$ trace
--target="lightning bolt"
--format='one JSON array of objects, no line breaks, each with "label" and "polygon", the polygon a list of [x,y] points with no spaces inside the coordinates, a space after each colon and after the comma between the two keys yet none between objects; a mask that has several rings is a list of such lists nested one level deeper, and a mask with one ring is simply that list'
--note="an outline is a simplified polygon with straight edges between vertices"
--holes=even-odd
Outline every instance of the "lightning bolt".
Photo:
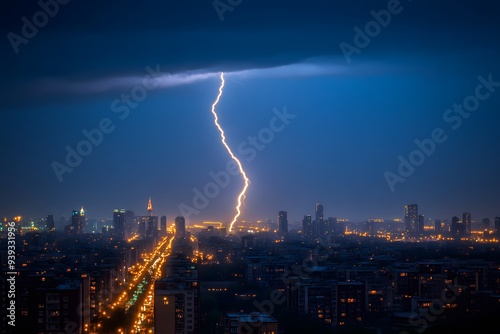
[{"label": "lightning bolt", "polygon": [[214,117],[214,122],[220,133],[222,143],[226,149],[233,160],[235,161],[244,180],[244,185],[242,190],[237,198],[236,213],[231,223],[230,222],[229,232],[232,232],[234,224],[241,213],[241,208],[242,202],[245,198],[246,191],[250,183],[250,181],[246,174],[240,161],[233,153],[231,149],[227,143],[224,131],[220,125],[218,119],[219,119],[215,109],[222,95],[225,82],[224,79],[224,74],[222,71],[220,75],[221,84],[219,88],[219,92],[217,97],[212,106],[211,111]]}]

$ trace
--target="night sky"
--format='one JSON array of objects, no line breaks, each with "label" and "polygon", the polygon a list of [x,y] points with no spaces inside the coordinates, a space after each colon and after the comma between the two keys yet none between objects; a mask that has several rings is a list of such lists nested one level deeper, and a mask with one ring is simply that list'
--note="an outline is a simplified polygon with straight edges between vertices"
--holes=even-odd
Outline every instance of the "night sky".
[{"label": "night sky", "polygon": [[[179,206],[194,208],[195,188],[203,192],[213,173],[224,171],[230,158],[222,145],[210,109],[219,89],[219,72],[225,71],[226,87],[217,109],[229,143],[242,162],[251,182],[242,211],[241,219],[276,219],[279,210],[286,210],[292,223],[313,212],[316,201],[324,204],[326,217],[344,217],[352,220],[403,217],[405,203],[417,203],[425,218],[444,219],[470,211],[473,221],[500,216],[500,19],[500,5],[495,1],[366,1],[220,0],[218,12],[211,1],[64,1],[46,8],[52,15],[40,14],[42,7],[35,1],[6,0],[1,3],[0,98],[0,216],[44,217],[48,214],[67,217],[83,205],[89,218],[111,218],[113,209],[124,208],[145,216],[148,197],[152,197],[155,215],[167,215],[169,221],[183,213],[189,221],[231,221],[237,196],[243,184],[240,175],[231,176],[230,181],[194,213],[187,216]],[[88,138],[84,135],[100,127],[108,133],[94,136],[91,152],[69,167],[66,161],[67,148],[74,149]],[[400,157],[419,165],[398,172]],[[56,165],[72,170],[58,175],[54,169]],[[420,152],[415,139],[427,144]],[[250,137],[256,137],[259,142],[253,148]],[[29,30],[34,21],[40,26]],[[454,104],[466,106],[454,110]]]}]

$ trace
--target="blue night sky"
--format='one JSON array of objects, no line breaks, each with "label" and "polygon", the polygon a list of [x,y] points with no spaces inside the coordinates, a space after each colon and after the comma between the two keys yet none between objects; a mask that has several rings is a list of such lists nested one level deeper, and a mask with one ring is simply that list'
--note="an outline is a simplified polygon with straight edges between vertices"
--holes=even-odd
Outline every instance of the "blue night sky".
[{"label": "blue night sky", "polygon": [[[217,110],[230,146],[241,160],[251,181],[240,219],[276,219],[279,210],[287,210],[291,224],[314,212],[315,202],[323,202],[326,216],[363,220],[371,218],[390,219],[403,216],[405,203],[417,203],[425,218],[444,219],[470,211],[474,220],[500,216],[500,113],[500,6],[494,1],[384,1],[265,1],[261,0],[219,1],[232,9],[218,14],[211,1],[71,1],[60,5],[56,13],[45,22],[28,38],[23,37],[23,24],[44,18],[36,1],[2,1],[0,59],[2,98],[0,102],[0,217],[19,215],[36,218],[49,215],[70,217],[71,211],[84,206],[89,217],[110,219],[114,208],[124,208],[144,216],[148,197],[152,197],[155,215],[167,215],[169,221],[182,214],[191,222],[232,220],[237,195],[244,184],[240,175],[233,176],[205,203],[192,203],[196,193],[212,181],[210,174],[225,171],[230,158],[222,145],[210,109],[220,86],[219,72],[225,72],[226,85]],[[109,132],[94,138],[99,145],[90,144],[92,152],[69,168],[66,160],[67,148],[75,149],[86,137],[83,132],[101,128]],[[388,6],[394,11],[383,25],[376,23],[368,41],[354,38],[375,18],[370,11],[389,13]],[[412,172],[399,173],[400,157],[418,163]],[[430,154],[418,153],[417,139],[435,146]],[[340,45],[348,45],[357,51],[346,58]],[[466,104],[470,110],[453,111],[453,105]],[[53,166],[68,166],[59,178]],[[145,77],[150,89],[144,89]]]}]

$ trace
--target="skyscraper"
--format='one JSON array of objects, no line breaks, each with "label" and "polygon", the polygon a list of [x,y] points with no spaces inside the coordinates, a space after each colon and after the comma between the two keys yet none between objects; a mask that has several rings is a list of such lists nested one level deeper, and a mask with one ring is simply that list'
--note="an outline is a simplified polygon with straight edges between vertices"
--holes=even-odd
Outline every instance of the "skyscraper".
[{"label": "skyscraper", "polygon": [[77,210],[73,210],[72,212],[71,225],[71,234],[82,234],[84,233],[85,219],[85,215],[84,210],[82,205],[82,207],[79,211]]},{"label": "skyscraper", "polygon": [[452,217],[451,230],[453,237],[458,238],[463,237],[465,232],[465,228],[463,223],[457,216],[453,216],[455,217]]},{"label": "skyscraper", "polygon": [[46,230],[49,232],[53,232],[55,229],[55,225],[53,215],[47,215],[46,222]]},{"label": "skyscraper", "polygon": [[177,216],[175,220],[175,234],[176,238],[185,238],[186,236],[185,220],[183,216]]},{"label": "skyscraper", "polygon": [[418,205],[416,204],[409,204],[405,205],[405,234],[406,238],[410,237],[414,237],[417,233],[418,215]]},{"label": "skyscraper", "polygon": [[316,203],[315,210],[315,222],[316,228],[314,232],[316,236],[324,236],[327,231],[326,232],[324,217],[324,209],[323,204],[319,203]]},{"label": "skyscraper", "polygon": [[310,238],[314,237],[313,230],[312,218],[311,215],[305,215],[303,220],[302,223],[302,233],[306,238]]},{"label": "skyscraper", "polygon": [[464,225],[466,235],[470,235],[471,231],[471,214],[467,212],[464,212],[462,221]]},{"label": "skyscraper", "polygon": [[279,229],[278,230],[279,234],[284,235],[286,235],[288,232],[288,226],[287,211],[279,211],[278,220],[278,225]]},{"label": "skyscraper", "polygon": [[418,234],[423,236],[424,232],[425,219],[423,215],[418,215]]},{"label": "skyscraper", "polygon": [[153,208],[152,201],[151,197],[149,197],[147,207],[148,214],[146,230],[146,237],[150,238],[153,237],[157,237],[158,235],[158,216],[153,216],[152,212]]},{"label": "skyscraper", "polygon": [[500,217],[495,217],[494,225],[495,233],[500,234]]},{"label": "skyscraper", "polygon": [[117,210],[119,209],[115,209],[113,212],[113,222],[114,234],[117,239],[122,240],[125,238],[125,210],[123,209]]}]

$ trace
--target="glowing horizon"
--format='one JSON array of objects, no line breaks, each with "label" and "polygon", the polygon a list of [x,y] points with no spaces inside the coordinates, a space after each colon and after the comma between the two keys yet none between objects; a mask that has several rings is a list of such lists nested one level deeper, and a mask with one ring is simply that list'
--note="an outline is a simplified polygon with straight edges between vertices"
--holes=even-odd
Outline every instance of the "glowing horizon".
[{"label": "glowing horizon", "polygon": [[233,153],[231,149],[227,143],[224,131],[220,125],[218,121],[218,116],[215,110],[215,108],[219,101],[222,95],[225,82],[224,79],[224,74],[222,71],[220,75],[221,83],[219,88],[219,92],[216,99],[212,105],[211,111],[214,116],[214,122],[220,133],[222,143],[225,147],[231,157],[237,164],[244,180],[244,186],[237,199],[236,213],[229,227],[229,232],[232,232],[233,226],[237,219],[241,213],[241,209],[242,201],[245,197],[245,194],[250,182],[250,181],[246,174],[240,161]]}]

